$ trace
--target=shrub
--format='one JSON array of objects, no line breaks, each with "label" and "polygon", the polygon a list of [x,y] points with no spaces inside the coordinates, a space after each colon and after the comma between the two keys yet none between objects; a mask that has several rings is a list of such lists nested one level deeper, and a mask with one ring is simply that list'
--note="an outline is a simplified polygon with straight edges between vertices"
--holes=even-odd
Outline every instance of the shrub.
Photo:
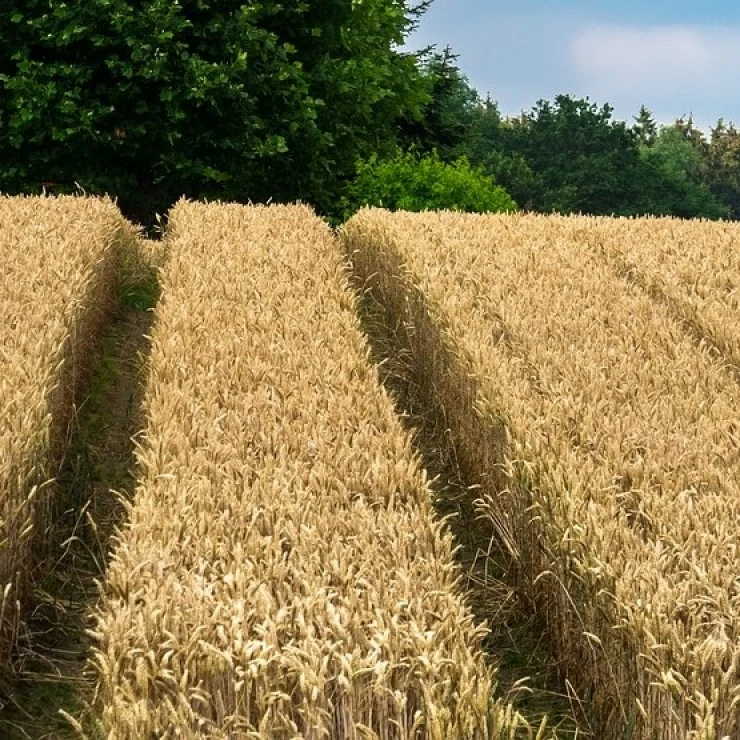
[{"label": "shrub", "polygon": [[358,163],[356,179],[349,188],[342,202],[343,216],[347,218],[364,205],[379,206],[392,210],[420,211],[431,210],[451,210],[473,212],[498,212],[515,210],[518,206],[504,189],[493,182],[481,169],[472,167],[467,159],[463,157],[452,163],[443,162],[436,152],[421,157],[411,152],[404,153],[399,151],[393,159],[379,160],[374,156]]}]

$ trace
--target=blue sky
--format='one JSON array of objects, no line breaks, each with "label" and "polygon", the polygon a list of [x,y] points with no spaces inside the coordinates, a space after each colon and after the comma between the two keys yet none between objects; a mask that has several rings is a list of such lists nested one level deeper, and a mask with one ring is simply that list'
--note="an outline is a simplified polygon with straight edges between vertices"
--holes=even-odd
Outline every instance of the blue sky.
[{"label": "blue sky", "polygon": [[660,122],[669,123],[679,116],[692,114],[695,121],[707,131],[720,117],[740,125],[740,3],[735,0],[621,0],[570,0],[436,0],[407,44],[413,49],[436,43],[440,51],[448,44],[458,56],[458,65],[480,94],[490,93],[506,116],[530,109],[539,98],[552,99],[557,93],[569,93],[601,103],[608,102],[615,108],[614,117],[629,121],[643,102]]}]

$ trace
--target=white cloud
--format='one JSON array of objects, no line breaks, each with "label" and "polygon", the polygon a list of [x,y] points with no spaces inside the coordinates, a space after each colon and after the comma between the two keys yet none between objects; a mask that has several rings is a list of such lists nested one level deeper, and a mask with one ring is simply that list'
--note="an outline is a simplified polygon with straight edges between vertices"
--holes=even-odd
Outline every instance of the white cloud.
[{"label": "white cloud", "polygon": [[585,11],[585,0],[568,12],[549,6],[525,9],[525,3],[499,3],[487,0],[436,0],[411,44],[413,48],[436,42],[442,49],[448,42],[459,55],[459,65],[482,95],[490,92],[506,116],[530,109],[539,98],[551,99],[561,92],[613,105],[615,118],[630,121],[644,103],[660,123],[669,123],[679,116],[693,114],[695,122],[707,131],[720,117],[740,123],[740,25],[641,25],[637,22],[611,23]]},{"label": "white cloud", "polygon": [[673,108],[673,116],[720,107],[723,99],[735,108],[738,87],[736,71],[740,66],[740,28],[723,28],[680,26],[637,27],[600,25],[583,27],[571,40],[569,52],[575,78],[584,86],[620,106],[631,103],[633,111],[643,102],[654,109]]},{"label": "white cloud", "polygon": [[575,38],[572,45],[572,57],[578,69],[587,77],[594,79],[606,79],[612,88],[621,89],[647,88],[654,89],[654,85],[666,85],[671,88],[677,89],[688,80],[704,77],[712,70],[712,55],[703,34],[694,29],[678,27],[644,29],[598,27],[586,29]]}]

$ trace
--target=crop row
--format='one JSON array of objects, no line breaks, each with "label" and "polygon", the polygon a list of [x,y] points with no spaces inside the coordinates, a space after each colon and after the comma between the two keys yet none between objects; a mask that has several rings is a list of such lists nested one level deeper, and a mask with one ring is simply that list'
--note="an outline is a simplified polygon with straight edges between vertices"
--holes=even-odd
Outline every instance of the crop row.
[{"label": "crop row", "polygon": [[329,228],[306,207],[246,207],[182,202],[171,213],[167,237],[169,258],[162,276],[162,301],[157,308],[145,401],[147,424],[141,448],[139,486],[108,571],[97,626],[97,667],[105,728],[110,738],[172,737],[492,738],[517,722],[510,709],[492,700],[493,680],[480,652],[484,628],[476,625],[459,591],[450,537],[433,518],[425,475],[368,358],[338,246]]},{"label": "crop row", "polygon": [[[653,221],[613,222],[616,234],[602,250],[595,235],[608,233],[605,223],[586,218],[395,213],[366,209],[343,226],[342,236],[357,275],[384,309],[387,323],[395,332],[398,351],[410,355],[415,381],[444,418],[466,476],[482,488],[478,506],[517,565],[520,585],[540,605],[559,658],[593,714],[601,737],[710,738],[740,735],[740,581],[737,568],[740,531],[737,418],[740,389],[725,360],[687,329],[674,304],[656,299],[647,286],[616,268],[614,241],[644,240],[636,262],[656,278],[660,269],[647,256],[660,250],[666,224]],[[728,284],[739,279],[729,262],[696,271],[722,270]],[[707,323],[719,329],[722,322],[705,306]]]},{"label": "crop row", "polygon": [[52,482],[65,451],[67,429],[73,417],[76,394],[90,370],[90,361],[99,331],[115,296],[118,256],[134,236],[111,201],[88,198],[48,198],[0,197],[0,404],[0,588],[3,594],[0,609],[0,653],[4,667],[18,635],[30,577],[54,508]]}]

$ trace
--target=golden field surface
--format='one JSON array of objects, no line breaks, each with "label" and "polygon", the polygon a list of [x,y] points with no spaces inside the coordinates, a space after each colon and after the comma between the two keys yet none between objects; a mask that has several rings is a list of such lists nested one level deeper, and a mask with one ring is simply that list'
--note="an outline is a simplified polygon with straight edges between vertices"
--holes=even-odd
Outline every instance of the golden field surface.
[{"label": "golden field surface", "polygon": [[369,359],[340,250],[328,226],[303,206],[247,207],[180,202],[171,213],[165,243],[170,256],[162,272],[162,299],[156,310],[145,404],[146,426],[139,451],[139,484],[107,572],[95,631],[98,645],[95,657],[105,731],[109,738],[183,737],[358,738],[489,738],[514,729],[518,721],[511,708],[493,700],[494,678],[481,653],[482,626],[475,624],[460,592],[450,536],[433,517],[427,479]]},{"label": "golden field surface", "polygon": [[33,549],[41,546],[53,503],[50,483],[63,456],[67,427],[72,418],[76,388],[88,369],[89,355],[115,291],[118,254],[124,243],[133,238],[133,230],[127,226],[113,202],[89,198],[0,197],[0,587],[3,596],[0,611],[0,653],[5,661],[18,634],[29,573],[33,566]]},{"label": "golden field surface", "polygon": [[394,214],[377,209],[361,211],[342,228],[341,237],[359,280],[384,310],[401,352],[409,354],[416,381],[447,424],[462,469],[480,488],[479,507],[518,567],[518,582],[537,604],[567,675],[592,712],[600,738],[740,738],[740,503],[738,413],[740,393],[736,374],[738,254],[740,231],[737,226],[661,219],[618,219],[524,215]]},{"label": "golden field surface", "polygon": [[583,242],[610,260],[621,275],[643,287],[672,310],[698,338],[707,342],[720,354],[719,361],[724,361],[740,378],[740,255],[737,224],[722,222],[696,222],[674,219],[642,219],[636,220],[592,219]]}]

